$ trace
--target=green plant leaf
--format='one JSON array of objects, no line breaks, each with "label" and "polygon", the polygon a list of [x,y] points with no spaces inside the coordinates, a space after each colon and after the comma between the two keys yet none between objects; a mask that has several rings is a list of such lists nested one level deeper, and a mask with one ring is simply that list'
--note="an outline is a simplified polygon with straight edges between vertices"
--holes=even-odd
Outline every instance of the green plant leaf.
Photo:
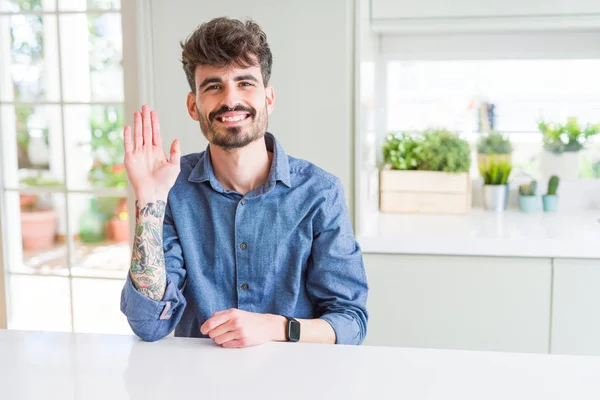
[{"label": "green plant leaf", "polygon": [[508,154],[512,153],[513,149],[512,145],[508,137],[498,132],[494,131],[486,135],[482,135],[479,139],[477,145],[477,152],[480,154]]}]

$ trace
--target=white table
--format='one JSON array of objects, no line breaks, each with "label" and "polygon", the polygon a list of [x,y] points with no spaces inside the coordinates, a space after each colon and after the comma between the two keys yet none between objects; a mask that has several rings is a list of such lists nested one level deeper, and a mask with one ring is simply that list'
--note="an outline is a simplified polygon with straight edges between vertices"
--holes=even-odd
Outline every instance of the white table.
[{"label": "white table", "polygon": [[211,340],[171,338],[148,344],[130,336],[4,331],[0,330],[0,400],[49,399],[105,400],[254,399],[452,399],[469,400],[515,399],[540,400],[563,399],[567,400],[600,399],[600,358],[588,357],[395,348],[273,343],[251,348],[234,350],[219,348]]}]

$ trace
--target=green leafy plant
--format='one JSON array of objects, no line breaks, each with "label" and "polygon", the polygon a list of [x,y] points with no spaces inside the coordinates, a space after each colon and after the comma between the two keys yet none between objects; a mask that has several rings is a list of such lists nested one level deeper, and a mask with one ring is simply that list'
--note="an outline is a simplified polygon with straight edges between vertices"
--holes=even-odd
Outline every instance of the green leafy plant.
[{"label": "green leafy plant", "polygon": [[452,173],[469,171],[471,161],[469,144],[455,133],[444,129],[436,130],[431,129],[420,133],[411,134],[407,133],[397,133],[388,135],[382,149],[385,163],[398,170],[419,170],[453,172]]},{"label": "green leafy plant", "polygon": [[522,196],[535,196],[536,194],[537,187],[537,183],[534,179],[530,184],[524,184],[519,186],[519,194]]},{"label": "green leafy plant", "polygon": [[415,150],[420,161],[418,168],[420,170],[452,172],[450,173],[468,172],[470,167],[471,160],[470,147],[467,141],[461,138],[454,132],[443,129],[432,129],[424,131],[422,141],[419,142]]},{"label": "green leafy plant", "polygon": [[392,168],[398,170],[416,170],[419,164],[419,160],[415,151],[419,139],[408,133],[397,133],[388,135],[382,148],[385,163],[391,165]]},{"label": "green leafy plant", "polygon": [[556,195],[558,186],[559,184],[559,180],[558,176],[554,175],[552,176],[551,176],[548,183],[548,187],[547,194],[550,195]]},{"label": "green leafy plant", "polygon": [[94,162],[89,172],[88,177],[89,182],[95,187],[114,188],[126,188],[126,172],[123,164],[124,160],[124,154],[123,139],[121,131],[124,122],[122,109],[108,107],[102,109],[101,113],[93,113],[91,121],[91,141],[84,143],[91,147],[91,151]]},{"label": "green leafy plant", "polygon": [[488,134],[480,136],[477,145],[477,150],[478,154],[508,154],[512,153],[513,149],[512,145],[508,137],[502,133],[495,131],[493,131]]},{"label": "green leafy plant", "polygon": [[502,160],[493,160],[488,163],[479,167],[479,169],[485,185],[506,185],[509,177],[512,170],[512,164],[506,161]]},{"label": "green leafy plant", "polygon": [[548,123],[542,120],[538,124],[538,128],[543,135],[544,148],[549,151],[558,154],[565,152],[572,152],[582,150],[589,137],[596,135],[600,132],[600,124],[588,124],[582,128],[576,118],[569,118],[566,124],[562,125],[558,123]]}]

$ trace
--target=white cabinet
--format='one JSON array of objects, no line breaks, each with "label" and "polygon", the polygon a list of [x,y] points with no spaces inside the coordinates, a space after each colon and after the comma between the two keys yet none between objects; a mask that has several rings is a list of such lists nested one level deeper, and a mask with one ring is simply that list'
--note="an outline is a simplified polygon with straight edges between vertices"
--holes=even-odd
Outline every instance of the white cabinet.
[{"label": "white cabinet", "polygon": [[408,0],[372,0],[372,19],[397,19],[420,18],[450,18],[473,17],[545,16],[591,14],[600,13],[600,1],[594,0],[511,0],[456,0],[452,1],[442,0],[424,0],[420,1]]},{"label": "white cabinet", "polygon": [[556,259],[554,263],[552,323],[552,337],[551,352],[559,354],[575,354],[600,356],[600,260]]},{"label": "white cabinet", "polygon": [[372,345],[522,352],[547,353],[549,348],[550,317],[551,259],[541,259],[477,257],[422,256],[365,254],[364,259],[370,289],[368,302],[369,318],[368,331],[365,344]]}]

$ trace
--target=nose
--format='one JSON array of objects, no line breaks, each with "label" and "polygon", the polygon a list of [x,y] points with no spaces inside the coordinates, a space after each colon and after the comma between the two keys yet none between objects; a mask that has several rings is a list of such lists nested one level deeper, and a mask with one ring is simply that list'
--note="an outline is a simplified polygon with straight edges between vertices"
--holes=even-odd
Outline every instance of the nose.
[{"label": "nose", "polygon": [[223,95],[221,99],[220,105],[232,108],[241,103],[240,98],[236,89],[236,85],[228,85],[222,91]]}]

